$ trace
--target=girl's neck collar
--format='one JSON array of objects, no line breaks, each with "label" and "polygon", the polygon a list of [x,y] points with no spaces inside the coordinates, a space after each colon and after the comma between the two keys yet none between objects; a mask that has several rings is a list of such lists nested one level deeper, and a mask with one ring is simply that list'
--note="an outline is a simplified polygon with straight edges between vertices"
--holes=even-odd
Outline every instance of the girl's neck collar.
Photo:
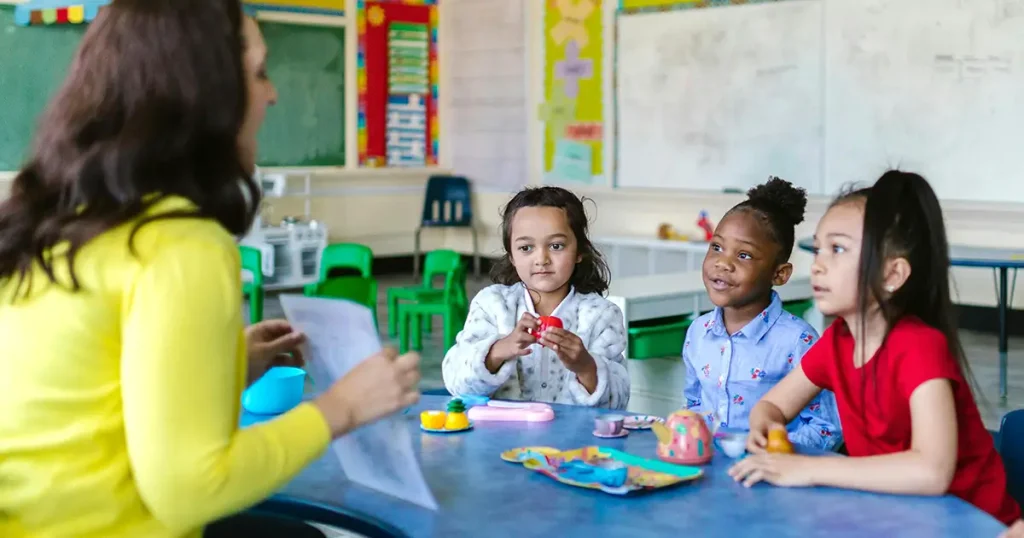
[{"label": "girl's neck collar", "polygon": [[742,330],[753,320],[764,311],[770,307],[774,296],[774,292],[770,292],[766,298],[757,300],[745,305],[737,307],[724,307],[720,308],[722,318],[722,322],[725,326],[727,333],[731,335]]},{"label": "girl's neck collar", "polygon": [[536,315],[543,316],[553,315],[566,300],[569,297],[575,293],[574,287],[567,283],[566,285],[552,292],[542,292],[527,288],[525,284],[521,284],[529,300],[528,306],[531,306],[532,313]]}]

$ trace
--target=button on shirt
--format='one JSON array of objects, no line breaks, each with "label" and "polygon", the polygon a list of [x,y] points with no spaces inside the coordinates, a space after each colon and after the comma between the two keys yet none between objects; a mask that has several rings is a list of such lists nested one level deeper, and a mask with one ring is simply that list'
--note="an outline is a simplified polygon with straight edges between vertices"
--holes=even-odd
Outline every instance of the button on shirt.
[{"label": "button on shirt", "polygon": [[[704,414],[710,425],[749,430],[749,414],[754,404],[799,363],[803,355],[817,339],[817,333],[806,321],[785,311],[777,293],[773,292],[770,305],[743,328],[731,335],[727,334],[720,307],[694,320],[687,333],[683,351],[683,358],[687,371],[684,393],[686,408]],[[823,390],[788,426],[791,440],[802,445],[831,450],[839,446],[842,440],[834,394]]]}]

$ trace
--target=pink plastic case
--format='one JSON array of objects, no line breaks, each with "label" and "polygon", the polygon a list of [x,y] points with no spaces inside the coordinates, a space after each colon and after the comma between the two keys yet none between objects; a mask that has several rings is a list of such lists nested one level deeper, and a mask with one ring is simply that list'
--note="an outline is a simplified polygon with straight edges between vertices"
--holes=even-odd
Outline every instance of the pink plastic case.
[{"label": "pink plastic case", "polygon": [[551,406],[542,403],[497,401],[492,400],[485,406],[476,406],[469,409],[468,414],[469,419],[473,421],[506,421],[529,422],[541,422],[553,420],[554,414]]}]

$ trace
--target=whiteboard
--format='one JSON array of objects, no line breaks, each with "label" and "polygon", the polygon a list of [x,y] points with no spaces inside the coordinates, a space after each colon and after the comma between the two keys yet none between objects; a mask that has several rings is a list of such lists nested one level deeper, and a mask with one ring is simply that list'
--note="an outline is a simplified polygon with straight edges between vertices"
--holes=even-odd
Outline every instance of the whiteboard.
[{"label": "whiteboard", "polygon": [[785,2],[631,15],[618,18],[617,81],[617,186],[720,190],[727,188],[747,189],[774,174],[815,192],[822,189],[823,54],[822,49],[822,5],[815,0],[793,0]]},{"label": "whiteboard", "polygon": [[620,17],[618,57],[618,186],[714,190],[752,187],[771,174],[786,178],[816,194],[831,195],[850,183],[869,183],[891,166],[917,172],[928,178],[942,200],[1024,202],[1024,158],[1018,152],[1024,144],[1024,0],[790,0],[779,2]]},{"label": "whiteboard", "polygon": [[870,182],[890,165],[924,174],[943,199],[1024,202],[1024,93],[1024,0],[828,0],[826,7],[826,170],[828,190],[835,190],[847,182]]}]

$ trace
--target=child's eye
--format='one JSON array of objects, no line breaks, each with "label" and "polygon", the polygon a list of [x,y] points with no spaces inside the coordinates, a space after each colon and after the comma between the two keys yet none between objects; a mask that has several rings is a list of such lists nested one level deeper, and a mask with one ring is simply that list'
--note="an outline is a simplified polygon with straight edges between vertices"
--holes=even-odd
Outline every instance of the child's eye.
[{"label": "child's eye", "polygon": [[517,248],[522,252],[529,252],[532,250],[533,246],[531,245],[522,245]]},{"label": "child's eye", "polygon": [[560,243],[554,243],[550,245],[550,249],[557,251],[564,249],[564,244]]},{"label": "child's eye", "polygon": [[833,245],[832,248],[833,253],[838,254],[845,252],[845,247],[838,245]]},{"label": "child's eye", "polygon": [[752,256],[748,253],[742,252],[739,255],[740,259],[747,260],[751,260]]},{"label": "child's eye", "polygon": [[715,243],[711,243],[710,248],[712,251],[717,252],[721,252],[722,248],[719,244]]}]

